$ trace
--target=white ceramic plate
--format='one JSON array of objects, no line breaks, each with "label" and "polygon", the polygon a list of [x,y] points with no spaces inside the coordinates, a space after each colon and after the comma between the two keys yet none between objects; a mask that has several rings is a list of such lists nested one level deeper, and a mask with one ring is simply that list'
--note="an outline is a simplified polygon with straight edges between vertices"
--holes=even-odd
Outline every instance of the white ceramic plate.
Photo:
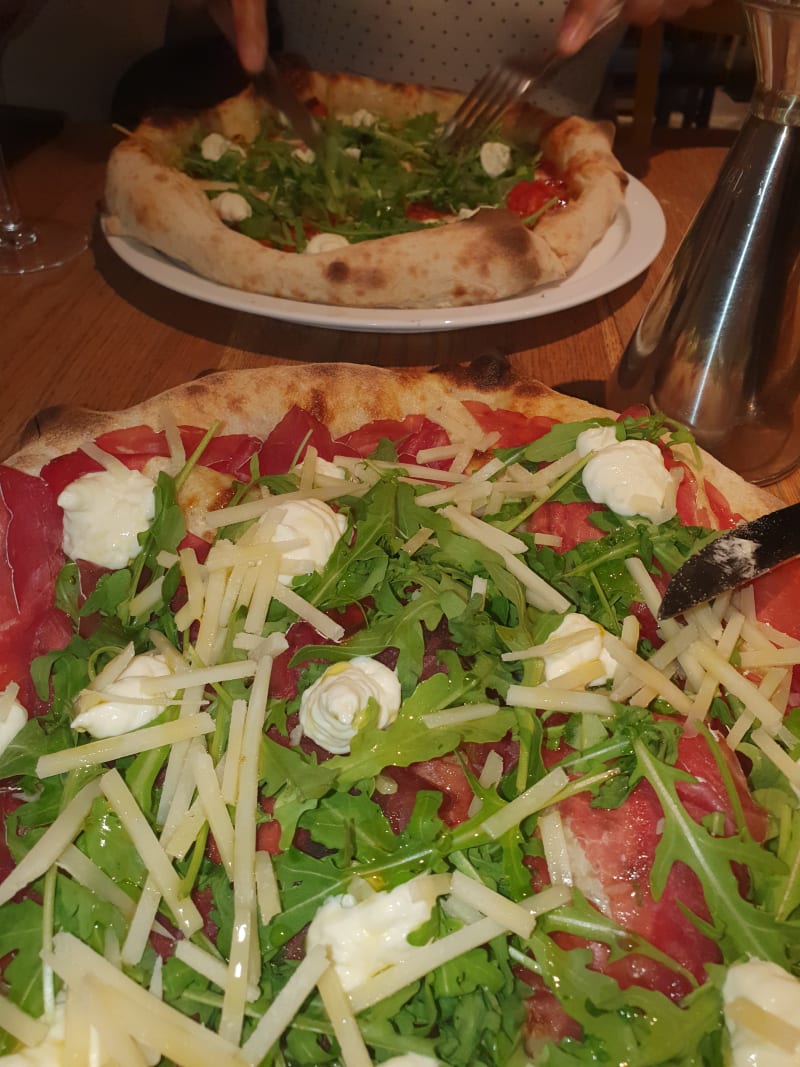
[{"label": "white ceramic plate", "polygon": [[204,278],[158,252],[132,239],[108,236],[111,247],[132,268],[159,284],[188,296],[225,307],[303,324],[338,329],[390,332],[418,332],[454,329],[506,322],[544,315],[576,306],[613,291],[635,277],[651,263],[661,248],[665,237],[665,219],[658,201],[638,180],[630,178],[623,207],[610,229],[577,270],[564,281],[539,288],[528,294],[503,301],[466,307],[411,310],[351,308],[300,302],[241,291]]}]

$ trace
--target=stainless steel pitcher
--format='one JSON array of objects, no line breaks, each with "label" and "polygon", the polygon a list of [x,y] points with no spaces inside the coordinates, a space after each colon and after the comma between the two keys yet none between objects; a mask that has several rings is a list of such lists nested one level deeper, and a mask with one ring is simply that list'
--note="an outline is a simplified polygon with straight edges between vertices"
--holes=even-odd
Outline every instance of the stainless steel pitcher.
[{"label": "stainless steel pitcher", "polygon": [[700,444],[751,481],[763,484],[779,479],[800,463],[800,2],[796,0],[743,0],[756,59],[758,82],[746,121],[727,158],[717,182],[699,212],[649,304],[608,387],[609,404],[618,409],[643,401],[690,426]]}]

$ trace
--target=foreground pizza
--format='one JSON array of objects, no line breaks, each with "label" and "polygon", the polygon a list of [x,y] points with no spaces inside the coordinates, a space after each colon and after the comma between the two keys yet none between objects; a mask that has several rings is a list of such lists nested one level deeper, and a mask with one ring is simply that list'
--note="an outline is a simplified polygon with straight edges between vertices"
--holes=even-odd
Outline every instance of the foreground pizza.
[{"label": "foreground pizza", "polygon": [[558,121],[533,108],[521,107],[487,141],[454,157],[437,142],[437,122],[453,113],[461,98],[457,94],[342,75],[297,73],[299,92],[322,112],[323,140],[315,152],[288,138],[275,113],[249,91],[191,119],[147,121],[113,151],[108,166],[106,228],[109,233],[137,238],[215,281],[240,289],[294,300],[346,306],[407,308],[474,305],[504,299],[566,277],[610,227],[622,202],[626,177],[611,151],[608,131],[579,117]]},{"label": "foreground pizza", "polygon": [[209,377],[128,412],[77,419],[21,452],[0,474],[4,552],[0,670],[5,853],[0,853],[0,1019],[9,1052],[19,1043],[56,1062],[222,1064],[473,1065],[614,1063],[719,1065],[733,1048],[734,1063],[795,1063],[800,845],[794,667],[800,660],[791,566],[774,578],[659,626],[655,617],[666,576],[716,529],[770,507],[771,498],[695,455],[684,431],[640,412],[619,419],[487,365],[449,376],[331,366]]}]

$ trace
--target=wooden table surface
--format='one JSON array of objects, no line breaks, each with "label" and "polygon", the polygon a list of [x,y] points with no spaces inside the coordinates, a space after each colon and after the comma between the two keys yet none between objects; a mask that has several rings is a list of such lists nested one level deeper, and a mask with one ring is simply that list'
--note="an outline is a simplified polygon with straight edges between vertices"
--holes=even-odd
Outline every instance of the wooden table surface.
[{"label": "wooden table surface", "polygon": [[[389,366],[422,366],[468,360],[491,351],[509,354],[518,370],[574,395],[602,404],[605,382],[615,367],[656,284],[718,172],[726,151],[724,146],[656,145],[645,155],[618,150],[623,162],[659,199],[667,220],[666,244],[648,271],[616,291],[574,309],[513,323],[417,334],[339,331],[294,324],[209,305],[162,288],[119,261],[97,229],[98,205],[102,196],[105,159],[117,136],[108,128],[68,127],[60,136],[25,156],[12,168],[12,180],[24,212],[72,220],[94,232],[89,249],[70,265],[28,276],[0,276],[0,352],[3,375],[0,393],[0,458],[12,453],[30,420],[47,407],[65,405],[115,409],[126,406],[209,370],[243,368],[281,362],[296,363],[342,361]],[[800,500],[800,476],[796,473],[772,488],[785,501]]]}]

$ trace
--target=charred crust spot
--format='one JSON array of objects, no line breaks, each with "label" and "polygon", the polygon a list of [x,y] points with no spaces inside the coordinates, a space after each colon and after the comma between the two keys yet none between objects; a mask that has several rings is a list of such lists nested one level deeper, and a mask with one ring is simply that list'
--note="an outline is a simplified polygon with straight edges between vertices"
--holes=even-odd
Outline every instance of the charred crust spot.
[{"label": "charred crust spot", "polygon": [[347,281],[350,275],[350,268],[343,260],[337,259],[328,265],[325,271],[325,275],[329,281],[335,284],[342,284]]},{"label": "charred crust spot", "polygon": [[528,234],[524,226],[513,226],[498,231],[495,235],[496,245],[499,251],[513,258],[519,258],[525,256],[528,251]]}]

